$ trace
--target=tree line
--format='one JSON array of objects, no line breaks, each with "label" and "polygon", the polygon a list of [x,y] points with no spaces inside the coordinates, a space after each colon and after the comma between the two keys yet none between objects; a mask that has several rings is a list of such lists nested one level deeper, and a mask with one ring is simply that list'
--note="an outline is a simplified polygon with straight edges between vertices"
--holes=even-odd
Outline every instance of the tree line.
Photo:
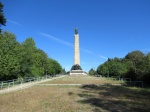
[{"label": "tree line", "polygon": [[19,43],[16,39],[16,37],[14,34],[5,31],[5,32],[0,33],[0,80],[7,80],[16,78],[21,77],[37,77],[42,76],[47,74],[52,75],[61,73],[65,73],[65,71],[57,61],[53,59],[48,57],[46,53],[42,50],[37,48],[33,39],[31,38],[27,38],[23,43]]},{"label": "tree line", "polygon": [[142,52],[138,50],[128,53],[124,58],[118,58],[116,57],[112,59],[109,58],[107,61],[102,64],[98,66],[97,70],[91,69],[89,72],[90,75],[92,75],[96,74],[101,75],[107,77],[125,78],[130,78],[134,81],[137,80],[141,80],[145,82],[146,83],[150,84],[150,53],[145,54]]}]

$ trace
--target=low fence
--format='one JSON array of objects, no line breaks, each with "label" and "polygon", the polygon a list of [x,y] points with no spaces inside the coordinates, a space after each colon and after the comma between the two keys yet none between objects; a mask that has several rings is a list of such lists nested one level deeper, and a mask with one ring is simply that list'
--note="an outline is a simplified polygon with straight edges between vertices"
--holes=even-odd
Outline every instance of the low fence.
[{"label": "low fence", "polygon": [[112,80],[117,81],[125,82],[127,86],[131,86],[142,87],[143,89],[144,86],[143,81],[132,81],[131,78],[115,78],[107,77],[108,80]]},{"label": "low fence", "polygon": [[131,86],[142,87],[143,89],[144,85],[143,81],[132,81],[131,78],[118,78],[106,77],[107,80],[110,80],[124,82],[127,86]]},{"label": "low fence", "polygon": [[112,80],[116,81],[114,80],[119,81],[123,81],[121,82],[127,81],[131,81],[131,78],[117,78],[107,77],[108,80]]},{"label": "low fence", "polygon": [[4,81],[0,81],[0,89],[9,88],[17,85],[21,85],[26,83],[30,83],[39,81],[52,78],[54,77],[63,76],[59,74],[60,75],[56,75],[50,76],[49,75],[41,77],[27,77],[15,79]]}]

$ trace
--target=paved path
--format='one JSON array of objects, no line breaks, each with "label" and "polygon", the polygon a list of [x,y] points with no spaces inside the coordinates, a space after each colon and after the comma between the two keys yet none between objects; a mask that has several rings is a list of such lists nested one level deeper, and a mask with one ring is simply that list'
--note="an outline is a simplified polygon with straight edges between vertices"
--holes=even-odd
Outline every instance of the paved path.
[{"label": "paved path", "polygon": [[[98,86],[107,85],[109,84],[37,84],[35,85],[44,86],[78,86],[91,85],[97,85]],[[108,85],[117,86],[121,86],[123,84],[110,84]]]},{"label": "paved path", "polygon": [[40,83],[46,82],[52,80],[53,80],[64,77],[66,76],[58,76],[60,77],[50,78],[52,79],[47,79],[39,81],[28,83],[20,84],[13,87],[2,89],[4,90],[0,90],[0,94],[3,94],[11,92],[20,90],[28,88]]}]

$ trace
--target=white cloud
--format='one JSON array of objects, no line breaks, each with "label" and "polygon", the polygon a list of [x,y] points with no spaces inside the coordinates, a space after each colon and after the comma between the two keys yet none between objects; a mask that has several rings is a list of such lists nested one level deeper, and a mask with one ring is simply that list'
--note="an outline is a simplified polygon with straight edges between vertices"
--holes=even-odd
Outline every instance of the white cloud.
[{"label": "white cloud", "polygon": [[18,26],[21,26],[21,24],[13,20],[7,19],[7,21]]},{"label": "white cloud", "polygon": [[107,57],[100,55],[94,52],[90,51],[86,49],[81,48],[81,50],[82,50],[87,53],[93,54],[99,57],[105,59],[109,59]]},{"label": "white cloud", "polygon": [[98,55],[99,57],[104,59],[108,59],[109,58],[101,55]]},{"label": "white cloud", "polygon": [[87,53],[95,53],[86,49],[81,48],[81,50],[82,50]]},{"label": "white cloud", "polygon": [[73,44],[70,43],[60,39],[52,36],[48,34],[40,32],[39,34],[42,36],[44,36],[50,39],[52,39],[67,46],[69,46],[73,47]]}]

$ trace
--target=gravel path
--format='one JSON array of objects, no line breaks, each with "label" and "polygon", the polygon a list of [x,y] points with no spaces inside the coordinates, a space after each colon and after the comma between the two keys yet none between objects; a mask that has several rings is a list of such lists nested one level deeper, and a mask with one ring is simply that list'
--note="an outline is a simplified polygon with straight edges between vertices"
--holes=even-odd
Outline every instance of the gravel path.
[{"label": "gravel path", "polygon": [[40,83],[42,83],[48,81],[53,80],[64,77],[66,76],[58,76],[60,77],[56,77],[51,79],[47,79],[40,81],[33,82],[29,83],[20,84],[13,87],[2,89],[4,90],[0,90],[0,94],[3,94],[11,92],[20,90],[28,88]]}]

